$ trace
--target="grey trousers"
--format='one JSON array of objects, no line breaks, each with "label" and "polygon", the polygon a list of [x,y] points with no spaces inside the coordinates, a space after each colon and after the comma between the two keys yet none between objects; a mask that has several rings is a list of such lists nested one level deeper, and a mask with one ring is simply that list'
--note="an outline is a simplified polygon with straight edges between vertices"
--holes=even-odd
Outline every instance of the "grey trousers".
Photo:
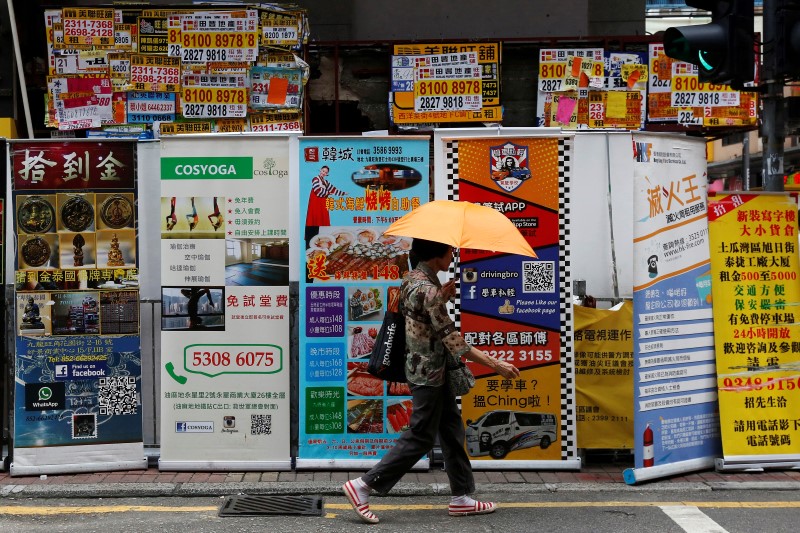
[{"label": "grey trousers", "polygon": [[413,411],[410,421],[410,429],[403,432],[392,449],[371,469],[361,479],[374,490],[382,494],[386,493],[410,470],[413,465],[432,449],[437,433],[444,457],[446,473],[449,479],[452,496],[460,496],[474,492],[475,488],[473,473],[464,445],[465,433],[463,422],[455,400],[447,385],[439,387],[411,385]]}]

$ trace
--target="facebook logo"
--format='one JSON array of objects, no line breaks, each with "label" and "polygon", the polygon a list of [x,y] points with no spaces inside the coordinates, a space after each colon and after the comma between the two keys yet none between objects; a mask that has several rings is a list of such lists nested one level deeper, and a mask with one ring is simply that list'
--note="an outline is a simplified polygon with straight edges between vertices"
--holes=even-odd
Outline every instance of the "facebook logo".
[{"label": "facebook logo", "polygon": [[462,295],[464,299],[473,300],[477,299],[477,289],[475,284],[469,286],[469,287],[466,291],[462,291]]},{"label": "facebook logo", "polygon": [[187,423],[185,422],[176,422],[176,432],[186,432],[187,430]]}]

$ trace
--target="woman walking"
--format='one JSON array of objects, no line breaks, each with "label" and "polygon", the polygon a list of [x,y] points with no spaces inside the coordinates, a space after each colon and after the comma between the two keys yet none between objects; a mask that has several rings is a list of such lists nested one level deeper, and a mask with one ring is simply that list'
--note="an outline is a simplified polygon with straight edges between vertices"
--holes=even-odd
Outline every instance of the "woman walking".
[{"label": "woman walking", "polygon": [[409,429],[400,436],[395,445],[378,464],[361,477],[347,482],[343,487],[344,492],[359,517],[366,523],[378,523],[379,519],[369,508],[369,495],[372,490],[385,494],[432,448],[437,434],[441,445],[452,495],[448,510],[451,517],[491,513],[497,509],[496,503],[477,501],[470,496],[475,487],[471,466],[464,447],[465,431],[456,400],[447,383],[447,359],[464,357],[492,369],[503,378],[511,379],[519,376],[519,370],[510,363],[498,360],[467,344],[448,315],[446,304],[455,294],[455,281],[451,280],[441,286],[436,273],[448,270],[453,256],[453,248],[445,244],[414,238],[411,250],[412,269],[401,284],[401,306],[406,309],[406,362],[405,371],[412,394],[413,409]]}]

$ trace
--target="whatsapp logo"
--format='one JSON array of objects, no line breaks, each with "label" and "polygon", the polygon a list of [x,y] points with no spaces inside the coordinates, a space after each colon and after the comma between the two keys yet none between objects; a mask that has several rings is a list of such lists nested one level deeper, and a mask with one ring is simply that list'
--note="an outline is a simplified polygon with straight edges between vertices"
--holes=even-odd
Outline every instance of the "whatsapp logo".
[{"label": "whatsapp logo", "polygon": [[53,395],[53,394],[52,390],[48,387],[43,387],[39,389],[38,396],[38,400],[41,401],[46,401],[51,399]]}]

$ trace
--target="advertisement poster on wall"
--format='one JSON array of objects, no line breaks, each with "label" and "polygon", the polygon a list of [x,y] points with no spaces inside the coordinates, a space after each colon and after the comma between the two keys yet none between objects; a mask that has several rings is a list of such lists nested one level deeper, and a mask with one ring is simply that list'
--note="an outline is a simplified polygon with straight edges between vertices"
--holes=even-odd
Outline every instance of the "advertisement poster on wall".
[{"label": "advertisement poster on wall", "polygon": [[635,134],[633,138],[634,178],[634,444],[635,467],[624,472],[626,483],[632,483],[711,467],[719,450],[719,417],[714,363],[715,359],[706,189],[705,140],[678,139],[666,136]]},{"label": "advertisement poster on wall", "polygon": [[161,453],[160,470],[220,469],[255,470],[286,470],[290,468],[289,327],[289,137],[239,137],[222,143],[209,137],[161,139],[161,154],[161,354]]},{"label": "advertisement poster on wall", "polygon": [[366,373],[368,359],[387,309],[397,299],[402,276],[409,270],[408,257],[412,239],[383,235],[384,231],[393,221],[429,200],[429,143],[427,137],[311,138],[300,138],[300,225],[306,235],[301,247],[300,306],[300,394],[298,467],[366,467],[378,461],[410,423],[411,395],[407,384],[388,383]]},{"label": "advertisement poster on wall", "polygon": [[582,449],[633,449],[633,335],[632,331],[633,309],[632,302],[626,301],[612,309],[599,309],[575,305],[575,368],[577,415],[577,446]]},{"label": "advertisement poster on wall", "polygon": [[476,387],[461,399],[462,415],[466,424],[467,451],[476,469],[508,468],[513,462],[556,469],[579,468],[575,444],[574,391],[572,342],[573,338],[569,278],[569,247],[566,243],[572,137],[566,136],[521,137],[499,137],[488,139],[445,139],[444,154],[449,198],[490,206],[505,214],[520,231],[537,254],[537,258],[468,249],[460,249],[457,278],[460,289],[460,329],[467,342],[494,357],[511,362],[521,370],[520,378],[512,380],[501,379],[483,366],[468,364],[476,377]]},{"label": "advertisement poster on wall", "polygon": [[15,246],[14,307],[11,311],[16,343],[13,475],[25,475],[83,471],[101,471],[146,468],[142,436],[141,371],[139,325],[138,252],[136,209],[137,189],[134,143],[125,142],[37,142],[11,142],[10,150],[13,196]]},{"label": "advertisement poster on wall", "polygon": [[718,194],[709,197],[709,230],[711,238],[715,337],[723,459],[725,463],[762,465],[778,463],[796,467],[800,461],[800,431],[796,423],[800,393],[800,359],[797,348],[800,335],[796,328],[795,305],[800,299],[798,252],[798,208],[796,194]]}]

